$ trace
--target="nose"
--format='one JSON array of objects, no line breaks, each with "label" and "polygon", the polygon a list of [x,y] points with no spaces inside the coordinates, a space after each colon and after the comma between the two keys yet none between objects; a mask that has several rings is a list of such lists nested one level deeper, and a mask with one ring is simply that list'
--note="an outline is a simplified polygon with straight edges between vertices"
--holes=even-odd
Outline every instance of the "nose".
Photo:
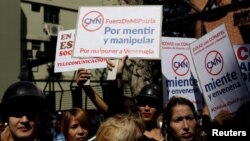
[{"label": "nose", "polygon": [[82,127],[78,127],[77,131],[79,132],[77,133],[83,133],[83,128]]},{"label": "nose", "polygon": [[187,131],[189,130],[189,127],[188,122],[185,118],[183,121],[183,129]]},{"label": "nose", "polygon": [[150,106],[149,105],[145,105],[145,110],[149,110],[150,108]]},{"label": "nose", "polygon": [[21,120],[22,123],[25,123],[29,121],[28,117],[25,115],[23,115],[20,120]]},{"label": "nose", "polygon": [[88,133],[89,132],[85,129],[81,127],[78,127],[77,131],[79,135],[80,134],[86,136]]},{"label": "nose", "polygon": [[79,127],[77,135],[78,133],[79,136],[86,137],[88,136],[88,131],[85,129],[81,127]]}]

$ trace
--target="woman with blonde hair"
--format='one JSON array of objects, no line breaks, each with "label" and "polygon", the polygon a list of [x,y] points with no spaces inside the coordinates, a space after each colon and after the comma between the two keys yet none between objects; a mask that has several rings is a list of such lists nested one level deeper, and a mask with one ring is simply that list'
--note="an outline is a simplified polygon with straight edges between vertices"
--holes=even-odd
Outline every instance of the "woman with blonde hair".
[{"label": "woman with blonde hair", "polygon": [[61,129],[67,141],[75,141],[79,140],[83,141],[87,141],[89,135],[90,127],[89,118],[88,113],[84,110],[80,108],[73,108],[65,112],[61,121]]},{"label": "woman with blonde hair", "polygon": [[133,116],[126,114],[118,114],[111,117],[106,120],[106,121],[101,124],[97,132],[95,141],[138,141],[142,139],[143,137],[144,128],[143,121],[138,117]]}]

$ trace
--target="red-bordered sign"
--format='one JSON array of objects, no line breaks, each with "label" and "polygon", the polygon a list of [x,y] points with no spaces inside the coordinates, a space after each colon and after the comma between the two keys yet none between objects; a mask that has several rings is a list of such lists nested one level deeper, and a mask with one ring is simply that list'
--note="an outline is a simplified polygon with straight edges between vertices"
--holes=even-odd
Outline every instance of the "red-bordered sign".
[{"label": "red-bordered sign", "polygon": [[172,68],[175,73],[180,76],[184,76],[185,75],[189,72],[190,68],[190,64],[188,58],[183,54],[177,54],[173,57],[172,62]]},{"label": "red-bordered sign", "polygon": [[216,75],[220,74],[220,73],[223,69],[224,65],[224,61],[222,56],[218,51],[214,50],[211,51],[207,53],[209,54],[206,55],[205,62],[205,67],[208,73],[212,75]]},{"label": "red-bordered sign", "polygon": [[96,11],[92,11],[88,12],[83,18],[82,21],[82,25],[84,29],[91,32],[94,31],[99,30],[102,26],[104,22],[104,17],[100,12]]}]

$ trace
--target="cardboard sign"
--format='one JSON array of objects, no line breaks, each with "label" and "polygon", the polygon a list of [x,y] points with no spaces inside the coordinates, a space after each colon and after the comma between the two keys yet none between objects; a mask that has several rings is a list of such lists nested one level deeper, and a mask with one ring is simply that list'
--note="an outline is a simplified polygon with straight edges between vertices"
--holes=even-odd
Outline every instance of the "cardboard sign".
[{"label": "cardboard sign", "polygon": [[161,54],[162,58],[161,61],[161,65],[163,77],[163,91],[164,105],[167,104],[169,98],[173,96],[178,96],[186,98],[193,102],[196,108],[199,112],[202,108],[202,95],[200,91],[197,75],[194,66],[192,62],[192,58],[190,52],[189,46],[192,42],[196,40],[197,39],[191,38],[184,38],[166,37],[162,37],[162,49]]},{"label": "cardboard sign", "polygon": [[159,59],[160,57],[159,53],[162,22],[162,6],[130,6],[98,7],[80,7],[78,15],[75,44],[73,54],[74,57],[104,57],[121,58],[126,55],[130,58],[136,57],[150,59]]},{"label": "cardboard sign", "polygon": [[250,44],[244,44],[242,45],[233,45],[234,50],[238,61],[239,62],[239,66],[242,73],[243,79],[245,82],[247,86],[249,93],[250,91]]},{"label": "cardboard sign", "polygon": [[78,70],[78,68],[94,69],[95,68],[106,68],[107,64],[106,61],[108,60],[104,58],[72,58],[72,51],[74,44],[75,30],[73,29],[71,30],[69,30],[59,31],[57,41],[56,52],[54,68],[54,72],[60,72],[73,71]]},{"label": "cardboard sign", "polygon": [[210,113],[211,119],[213,119],[222,109],[231,112],[235,112],[241,105],[249,100],[249,96],[247,88],[241,74],[237,60],[233,49],[230,41],[228,35],[225,25],[223,24],[192,43],[190,46],[190,48],[194,63],[204,96],[207,105]]}]

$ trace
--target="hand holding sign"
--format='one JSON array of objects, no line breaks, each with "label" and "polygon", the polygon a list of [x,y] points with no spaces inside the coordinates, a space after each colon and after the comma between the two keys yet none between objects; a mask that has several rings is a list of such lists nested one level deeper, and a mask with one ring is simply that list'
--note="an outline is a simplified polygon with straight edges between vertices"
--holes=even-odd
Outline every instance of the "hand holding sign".
[{"label": "hand holding sign", "polygon": [[79,68],[81,69],[78,69],[76,77],[76,81],[78,86],[87,85],[89,85],[89,83],[91,76],[91,71],[87,69],[83,68]]},{"label": "hand holding sign", "polygon": [[127,55],[125,56],[120,60],[112,60],[108,59],[107,62],[108,75],[107,80],[114,80],[118,74],[119,75],[122,76],[126,60],[128,59],[128,56]]}]

